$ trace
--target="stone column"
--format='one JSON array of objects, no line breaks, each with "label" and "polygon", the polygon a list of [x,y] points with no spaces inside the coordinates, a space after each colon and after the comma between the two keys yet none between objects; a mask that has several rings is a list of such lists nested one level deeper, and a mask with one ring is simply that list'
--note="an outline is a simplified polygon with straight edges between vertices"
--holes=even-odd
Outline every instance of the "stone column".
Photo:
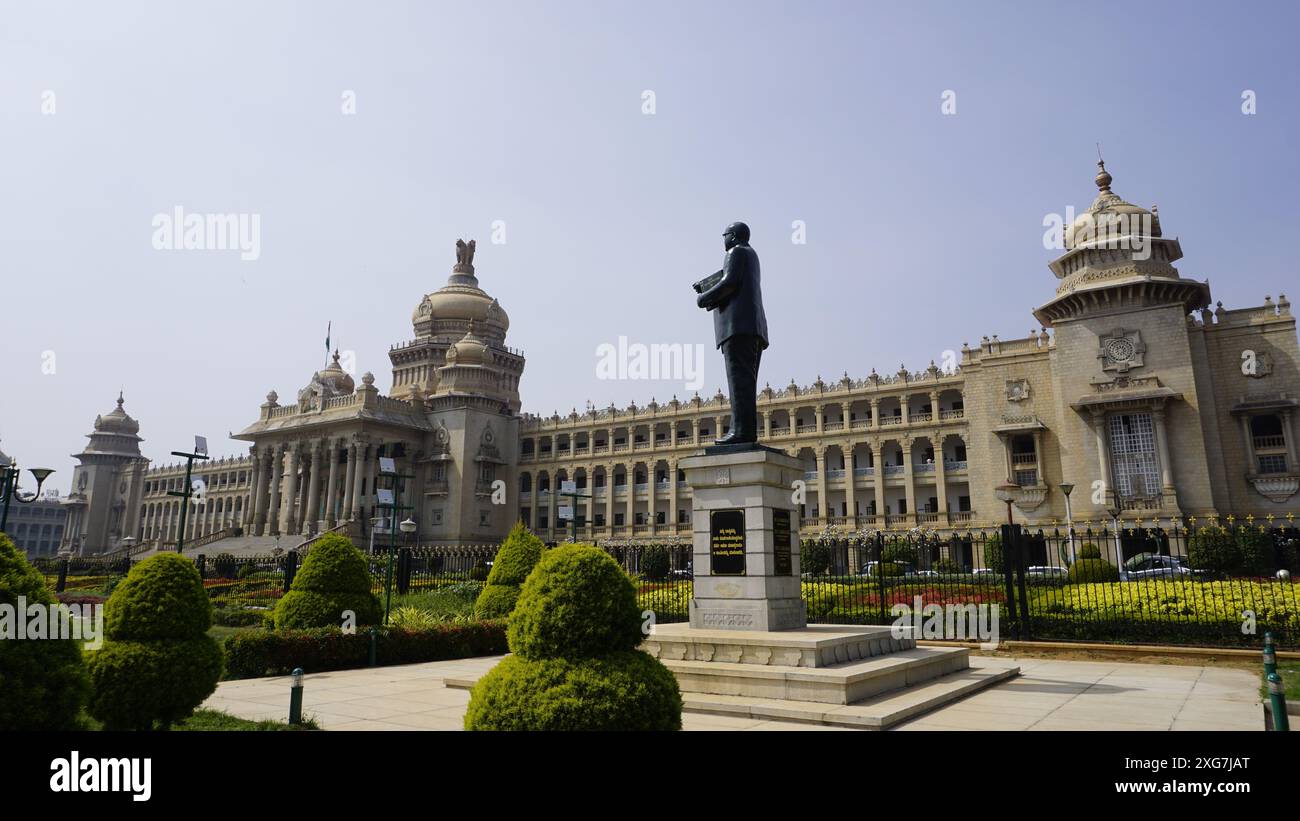
[{"label": "stone column", "polygon": [[[905,393],[899,397],[900,405],[900,409],[902,420],[902,424],[906,425],[910,424],[910,394]],[[905,459],[905,465],[907,464]]]},{"label": "stone column", "polygon": [[910,437],[900,442],[902,453],[904,472],[905,495],[908,509],[906,522],[910,525],[915,525],[917,521],[917,511],[915,493],[912,447],[913,442]]},{"label": "stone column", "polygon": [[313,461],[311,457],[310,445],[303,443],[300,458],[300,478],[298,484],[297,512],[293,522],[294,528],[293,533],[300,533],[308,521],[310,514],[308,510],[308,499],[310,483],[310,466]]},{"label": "stone column", "polygon": [[691,420],[692,430],[692,445],[698,446],[700,443],[700,426],[698,417]]},{"label": "stone column", "polygon": [[263,482],[263,461],[255,446],[252,451],[251,494],[243,512],[243,525],[246,533],[251,533],[256,524],[256,512],[255,505],[260,493]]},{"label": "stone column", "polygon": [[885,477],[883,455],[883,439],[878,438],[869,442],[872,450],[874,485],[876,509],[876,523],[877,529],[884,529],[887,521],[886,516]]},{"label": "stone column", "polygon": [[880,425],[879,406],[879,398],[872,396],[869,401],[871,417],[869,427],[871,429],[879,429]]},{"label": "stone column", "polygon": [[[1248,473],[1253,474],[1258,473],[1258,464],[1254,446],[1253,438],[1249,416],[1242,414],[1238,418],[1241,428],[1248,464]],[[1291,438],[1287,435],[1288,444]],[[1290,433],[1284,429],[1284,433]]]},{"label": "stone column", "polygon": [[304,536],[310,536],[317,528],[320,515],[321,464],[323,459],[324,449],[322,440],[316,439],[311,444],[311,466],[306,508],[301,523],[301,531]]},{"label": "stone column", "polygon": [[678,496],[677,475],[678,469],[676,461],[671,461],[668,466],[670,487],[670,492],[668,518],[668,522],[670,533],[676,534],[677,530],[678,516]]},{"label": "stone column", "polygon": [[[1035,450],[1035,469],[1038,485],[1047,485],[1043,470],[1042,441],[1042,429],[1035,429],[1033,432],[1033,438]],[[1161,438],[1157,431],[1157,440]]]},{"label": "stone column", "polygon": [[612,462],[606,465],[606,527],[612,537],[614,531],[614,470],[615,466]]},{"label": "stone column", "polygon": [[815,418],[815,428],[817,435],[821,435],[824,431],[824,423],[825,409],[824,405],[819,404],[814,406]]},{"label": "stone column", "polygon": [[326,530],[334,527],[337,523],[338,493],[338,454],[337,441],[330,438],[327,442],[326,457],[328,461],[328,473],[326,499],[326,507],[324,513],[324,521],[321,529]]},{"label": "stone column", "polygon": [[[828,490],[826,455],[826,447],[819,442],[814,453],[818,487],[819,501],[819,512],[823,526],[830,523],[828,518],[831,514]],[[819,410],[817,418],[818,427],[820,430],[822,417]]]},{"label": "stone column", "polygon": [[635,473],[636,463],[633,462],[627,465],[625,474],[627,485],[627,496],[625,516],[625,523],[628,529],[628,535],[631,536],[635,535],[635,520],[636,480]]},{"label": "stone column", "polygon": [[[1280,416],[1285,444],[1287,451],[1287,470],[1290,474],[1298,471],[1295,441],[1293,430],[1293,412],[1289,409],[1280,410]],[[1251,446],[1253,451],[1253,436]]]},{"label": "stone column", "polygon": [[[1165,409],[1161,407],[1153,410],[1154,433],[1160,465],[1162,507],[1172,507],[1176,505],[1175,487],[1172,477],[1172,465],[1169,451],[1167,430],[1165,422]],[[1039,441],[1036,437],[1036,449]]]},{"label": "stone column", "polygon": [[1106,433],[1106,419],[1103,413],[1098,412],[1093,414],[1091,421],[1098,453],[1100,477],[1107,491],[1111,490],[1112,478],[1110,474],[1108,443]]},{"label": "stone column", "polygon": [[[944,438],[942,432],[938,432],[934,435],[935,449],[935,469],[938,512],[940,526],[945,526],[949,524],[947,520],[948,505],[946,494],[946,480],[944,446]],[[931,406],[937,409],[937,404]]]},{"label": "stone column", "polygon": [[297,495],[297,475],[299,464],[299,454],[300,446],[296,442],[288,447],[284,486],[280,514],[280,525],[278,533],[282,535],[289,535],[293,533],[294,511]]},{"label": "stone column", "polygon": [[358,459],[358,445],[355,441],[345,444],[347,463],[344,484],[344,496],[341,516],[351,521],[356,519],[354,508],[354,486],[359,472],[357,463]]},{"label": "stone column", "polygon": [[267,454],[269,473],[268,502],[264,517],[259,517],[259,535],[275,535],[280,533],[279,523],[281,513],[280,508],[282,475],[284,458],[281,448],[278,444],[272,446]]},{"label": "stone column", "polygon": [[[771,439],[771,410],[762,410],[763,422],[763,439]],[[675,485],[675,476],[674,478],[674,487]]]}]

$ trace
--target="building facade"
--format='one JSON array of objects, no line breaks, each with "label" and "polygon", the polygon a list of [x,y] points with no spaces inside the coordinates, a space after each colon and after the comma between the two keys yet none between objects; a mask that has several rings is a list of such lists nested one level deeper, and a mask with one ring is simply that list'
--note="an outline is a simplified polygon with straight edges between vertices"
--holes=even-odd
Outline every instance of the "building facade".
[{"label": "building facade", "polygon": [[[1296,443],[1300,372],[1295,319],[1286,296],[1237,311],[1212,303],[1209,284],[1179,275],[1180,241],[1163,236],[1158,213],[1127,203],[1111,190],[1112,178],[1099,163],[1096,200],[1065,232],[1063,253],[1049,266],[1057,281],[1034,314],[1042,329],[1022,338],[985,337],[977,346],[964,345],[955,367],[891,373],[763,390],[758,399],[763,441],[803,460],[802,528],[961,530],[1013,520],[1037,526],[1066,523],[1067,510],[1074,521],[1226,515],[1280,517],[1300,512]],[[413,337],[391,348],[392,386],[384,396],[366,373],[357,387],[335,358],[286,405],[271,391],[255,421],[234,437],[249,442],[249,455],[200,466],[206,497],[187,527],[187,540],[242,533],[244,538],[307,537],[336,528],[361,537],[377,516],[376,491],[392,483],[381,472],[381,460],[391,458],[402,480],[399,516],[414,519],[421,544],[497,542],[517,519],[549,539],[565,539],[572,523],[559,520],[561,508],[572,506],[579,538],[601,540],[689,537],[691,501],[677,464],[726,432],[730,409],[724,395],[543,417],[521,413],[519,388],[525,356],[505,344],[509,321],[501,305],[478,286],[471,244],[461,243],[448,285],[422,298],[412,315]],[[65,546],[113,549],[127,533],[146,543],[175,542],[179,508],[165,492],[183,480],[183,466],[145,469],[122,419],[105,421],[105,445],[87,449],[76,477],[86,511],[70,518]],[[119,492],[99,494],[99,472],[121,478]],[[559,496],[564,483],[573,482],[578,499]]]}]

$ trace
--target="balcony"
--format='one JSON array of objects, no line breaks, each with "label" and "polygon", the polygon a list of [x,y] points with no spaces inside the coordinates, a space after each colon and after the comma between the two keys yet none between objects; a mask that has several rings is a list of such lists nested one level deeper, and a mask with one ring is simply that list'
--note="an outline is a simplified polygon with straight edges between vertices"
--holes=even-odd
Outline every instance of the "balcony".
[{"label": "balcony", "polygon": [[880,423],[882,427],[887,426],[900,425],[903,423],[903,419],[901,415],[897,416],[881,417]]},{"label": "balcony", "polygon": [[796,429],[797,433],[803,434],[808,433],[816,433],[816,428],[815,424],[799,424]]},{"label": "balcony", "polygon": [[827,478],[832,480],[837,479],[844,479],[846,471],[843,469],[828,469],[826,472]]},{"label": "balcony", "polygon": [[930,422],[933,417],[932,413],[928,412],[924,413],[909,414],[909,422],[913,423]]},{"label": "balcony", "polygon": [[931,473],[935,471],[935,464],[932,462],[917,463],[913,463],[913,469],[914,473]]},{"label": "balcony", "polygon": [[918,524],[927,524],[931,525],[938,524],[939,520],[939,514],[936,512],[922,512],[917,514],[917,520]]},{"label": "balcony", "polygon": [[905,471],[904,465],[884,465],[884,473],[886,476],[903,475]]},{"label": "balcony", "polygon": [[949,523],[953,525],[969,525],[973,520],[974,515],[973,511],[960,511],[958,512],[949,512],[948,517]]},{"label": "balcony", "polygon": [[965,460],[951,460],[945,459],[944,464],[945,471],[956,472],[968,470],[968,462]]},{"label": "balcony", "polygon": [[874,476],[875,472],[874,467],[863,467],[861,468],[855,468],[853,472],[855,476]]},{"label": "balcony", "polygon": [[1019,453],[1013,454],[1012,462],[1015,467],[1036,467],[1037,463],[1037,459],[1036,454],[1032,453]]},{"label": "balcony", "polygon": [[598,444],[593,447],[592,452],[594,454],[606,453],[609,449],[607,444]]},{"label": "balcony", "polygon": [[1253,437],[1253,445],[1256,450],[1285,449],[1285,439],[1283,435],[1271,435],[1267,436],[1257,436]]},{"label": "balcony", "polygon": [[851,422],[851,428],[855,430],[866,429],[870,427],[870,419],[856,419]]},{"label": "balcony", "polygon": [[648,492],[649,488],[649,484],[644,482],[640,483],[635,483],[634,488],[636,493],[641,494]]},{"label": "balcony", "polygon": [[964,409],[954,409],[952,410],[945,410],[940,412],[940,421],[947,421],[956,420],[964,418]]},{"label": "balcony", "polygon": [[805,471],[804,476],[805,481],[812,481],[817,479],[819,474],[815,471]]},{"label": "balcony", "polygon": [[833,422],[825,422],[823,429],[825,431],[838,431],[844,429],[844,423],[841,421],[837,421]]}]

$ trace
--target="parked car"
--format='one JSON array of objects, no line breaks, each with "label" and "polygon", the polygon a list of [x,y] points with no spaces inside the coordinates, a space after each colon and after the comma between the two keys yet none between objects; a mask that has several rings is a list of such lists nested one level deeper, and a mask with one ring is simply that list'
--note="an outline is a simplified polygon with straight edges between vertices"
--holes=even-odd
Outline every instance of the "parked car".
[{"label": "parked car", "polygon": [[676,569],[670,571],[668,575],[668,579],[679,580],[693,580],[693,572],[688,569]]},{"label": "parked car", "polygon": [[1027,576],[1038,576],[1046,578],[1066,578],[1068,575],[1068,568],[1056,566],[1031,566],[1026,568],[1026,572]]},{"label": "parked car", "polygon": [[[902,561],[884,562],[884,564],[894,565],[902,568],[903,571],[902,576],[912,576],[917,574],[911,563]],[[879,575],[875,566],[881,562],[873,561],[869,561],[859,569],[859,575],[870,576]]]},{"label": "parked car", "polygon": [[1195,572],[1185,564],[1181,557],[1152,554],[1141,554],[1125,562],[1120,571],[1121,581],[1133,581],[1152,578],[1178,578],[1195,576]]},{"label": "parked car", "polygon": [[977,582],[994,583],[1000,581],[1003,577],[1003,572],[987,568],[978,568],[973,570],[972,574]]}]

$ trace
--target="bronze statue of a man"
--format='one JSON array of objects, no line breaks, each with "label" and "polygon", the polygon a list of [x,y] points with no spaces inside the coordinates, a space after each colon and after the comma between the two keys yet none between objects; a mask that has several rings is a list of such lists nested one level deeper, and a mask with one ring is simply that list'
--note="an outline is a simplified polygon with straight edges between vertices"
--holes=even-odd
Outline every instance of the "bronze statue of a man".
[{"label": "bronze statue of a man", "polygon": [[761,296],[759,259],[749,243],[750,230],[743,222],[734,222],[726,228],[723,235],[726,252],[722,269],[694,285],[698,306],[713,312],[715,340],[724,357],[731,408],[730,434],[716,440],[715,445],[739,445],[757,443],[756,387],[761,354],[768,346],[767,327]]}]

